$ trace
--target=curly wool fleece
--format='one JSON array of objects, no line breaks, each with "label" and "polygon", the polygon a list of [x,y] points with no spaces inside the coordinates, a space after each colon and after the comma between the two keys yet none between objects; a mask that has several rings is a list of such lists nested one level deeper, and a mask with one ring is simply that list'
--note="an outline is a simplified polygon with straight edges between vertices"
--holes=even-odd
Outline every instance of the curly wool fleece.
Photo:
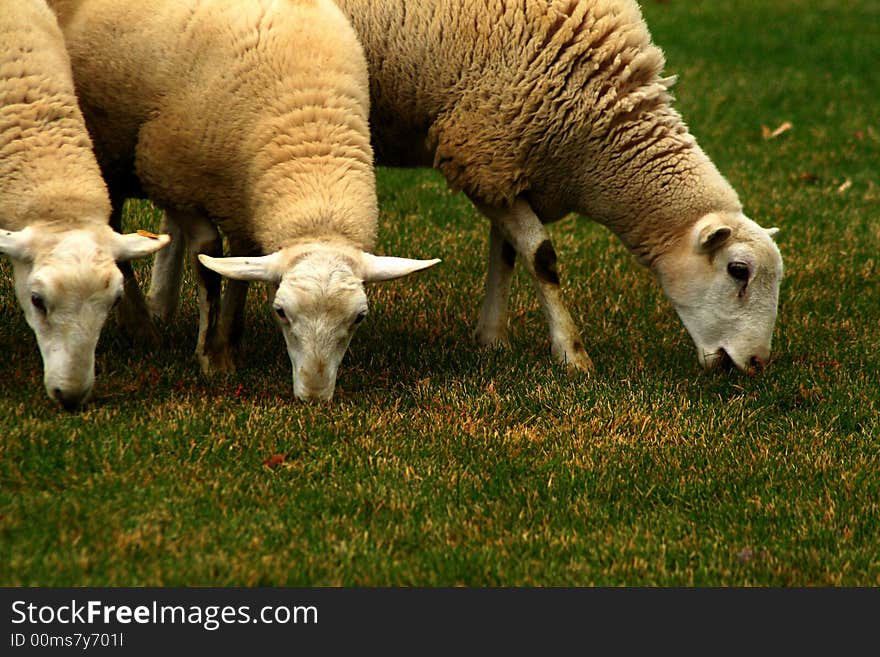
[{"label": "curly wool fleece", "polygon": [[549,222],[576,211],[613,229],[643,262],[651,260],[655,250],[680,233],[680,227],[711,211],[740,211],[738,196],[699,147],[679,115],[670,105],[672,79],[661,77],[666,60],[654,43],[635,0],[428,0],[417,3],[405,0],[337,0],[360,34],[370,64],[373,142],[380,163],[395,165],[433,165],[441,171],[453,189],[460,190],[482,205],[507,206],[523,194],[544,222]]}]

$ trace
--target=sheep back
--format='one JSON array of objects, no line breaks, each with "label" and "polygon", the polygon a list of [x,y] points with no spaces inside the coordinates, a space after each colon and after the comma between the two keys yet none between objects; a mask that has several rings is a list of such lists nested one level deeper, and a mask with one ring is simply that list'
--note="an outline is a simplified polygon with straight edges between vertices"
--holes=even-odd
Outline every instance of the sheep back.
[{"label": "sheep back", "polygon": [[71,68],[60,29],[54,15],[43,0],[4,0],[0,18],[0,225],[10,230],[19,230],[37,220],[64,225],[73,217],[80,224],[84,218],[106,223],[110,210],[107,192],[92,150],[92,145],[75,95]]},{"label": "sheep back", "polygon": [[235,0],[118,3],[112,0],[82,0],[88,13],[64,4],[60,17],[69,46],[84,110],[96,136],[96,148],[108,168],[133,171],[142,190],[159,205],[206,212],[228,236],[259,245],[267,252],[279,249],[286,235],[318,237],[340,233],[368,251],[375,243],[377,214],[369,130],[369,85],[363,51],[347,19],[330,0],[256,0],[245,4]]},{"label": "sheep back", "polygon": [[486,205],[505,206],[524,193],[545,222],[576,210],[620,232],[631,229],[618,224],[642,220],[636,212],[650,213],[644,202],[661,187],[691,185],[698,189],[661,194],[670,216],[680,210],[691,218],[713,209],[738,207],[738,198],[700,150],[678,113],[671,106],[670,79],[661,77],[666,59],[654,43],[635,0],[433,0],[417,3],[402,0],[336,0],[348,14],[364,42],[371,68],[374,144],[380,163],[399,165],[433,165],[441,171],[451,187]]}]

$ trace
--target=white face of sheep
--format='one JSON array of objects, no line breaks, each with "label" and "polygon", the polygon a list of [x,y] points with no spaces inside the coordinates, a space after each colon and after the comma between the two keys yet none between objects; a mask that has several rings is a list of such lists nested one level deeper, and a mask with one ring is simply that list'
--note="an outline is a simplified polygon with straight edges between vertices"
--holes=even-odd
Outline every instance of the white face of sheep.
[{"label": "white face of sheep", "polygon": [[136,234],[122,235],[103,225],[95,228],[60,231],[43,230],[31,227],[16,232],[0,230],[0,252],[13,260],[16,295],[37,340],[43,363],[45,388],[49,397],[71,410],[85,402],[91,393],[95,377],[94,369],[95,351],[101,330],[109,312],[123,293],[123,276],[115,263],[151,254],[169,242],[168,236],[156,237]]},{"label": "white face of sheep", "polygon": [[401,258],[375,256],[364,252],[355,256],[345,255],[328,248],[318,248],[296,258],[283,250],[263,257],[243,257],[213,258],[203,255],[198,256],[203,265],[227,277],[241,280],[260,281],[278,284],[273,303],[273,311],[283,333],[293,370],[294,396],[304,401],[329,401],[333,396],[338,368],[347,350],[355,330],[367,315],[368,305],[363,283],[384,281],[401,277],[432,266],[440,260],[413,260]]},{"label": "white face of sheep", "polygon": [[659,259],[656,268],[662,286],[695,343],[700,363],[706,370],[729,361],[740,370],[749,371],[763,368],[769,360],[772,336],[777,315],[778,297],[783,268],[781,255],[773,239],[778,229],[765,229],[741,214],[714,213],[705,216],[695,224],[675,250]]}]

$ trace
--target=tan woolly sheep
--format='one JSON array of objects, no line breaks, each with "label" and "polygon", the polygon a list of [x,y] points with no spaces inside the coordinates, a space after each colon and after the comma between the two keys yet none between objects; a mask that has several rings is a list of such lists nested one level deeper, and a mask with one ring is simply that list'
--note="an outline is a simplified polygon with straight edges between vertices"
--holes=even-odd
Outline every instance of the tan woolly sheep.
[{"label": "tan woolly sheep", "polygon": [[95,349],[109,311],[123,292],[123,276],[116,264],[153,253],[168,243],[168,236],[120,235],[109,226],[110,202],[74,92],[71,68],[57,20],[43,0],[3,0],[0,16],[0,229],[0,251],[13,261],[16,294],[27,321],[35,333],[44,366],[44,384],[48,395],[68,409],[78,407],[90,396],[95,378]]},{"label": "tan woolly sheep", "polygon": [[670,102],[671,79],[660,77],[666,61],[652,41],[636,1],[632,0],[338,0],[359,33],[370,65],[373,141],[379,165],[436,166],[454,189],[462,190],[492,222],[486,291],[475,335],[480,344],[504,343],[507,329],[507,299],[515,257],[521,256],[534,280],[549,327],[553,355],[571,368],[586,370],[592,365],[560,293],[555,253],[544,225],[574,211],[607,226],[656,276],[696,344],[699,360],[705,368],[728,359],[741,369],[763,366],[769,358],[783,264],[772,234],[745,216],[736,193],[701,149]]},{"label": "tan woolly sheep", "polygon": [[[333,394],[337,370],[355,329],[368,311],[364,283],[401,277],[439,262],[373,256],[377,230],[377,201],[368,121],[369,97],[366,63],[356,35],[342,13],[330,0],[162,0],[149,2],[109,0],[58,0],[54,3],[70,50],[78,93],[111,189],[142,191],[165,210],[172,232],[179,231],[188,243],[200,282],[200,327],[197,353],[206,372],[231,370],[228,340],[219,309],[220,274],[243,281],[262,280],[278,285],[273,304],[292,360],[295,396],[307,400],[328,400]],[[168,315],[177,295],[181,249],[157,259],[150,301],[158,315]],[[237,257],[223,258],[217,226],[228,238]]]}]

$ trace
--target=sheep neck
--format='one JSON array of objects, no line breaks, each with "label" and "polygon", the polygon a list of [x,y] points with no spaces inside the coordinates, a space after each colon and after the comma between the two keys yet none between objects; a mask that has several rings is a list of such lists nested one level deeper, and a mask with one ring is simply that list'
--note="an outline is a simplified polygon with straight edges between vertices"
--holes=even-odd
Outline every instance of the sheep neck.
[{"label": "sheep neck", "polygon": [[658,159],[646,152],[618,169],[618,174],[612,179],[615,184],[583,205],[591,211],[585,213],[605,225],[615,233],[641,264],[651,268],[657,259],[677,243],[689,228],[701,217],[711,212],[741,212],[742,208],[737,194],[695,142],[691,141],[674,150],[666,158]]},{"label": "sheep neck", "polygon": [[278,166],[256,186],[252,201],[253,215],[262,218],[253,222],[254,240],[267,253],[290,245],[309,241],[322,242],[332,241],[348,243],[361,250],[371,251],[375,247],[378,215],[372,172],[362,171],[360,175],[340,163],[324,162],[317,160],[293,159],[284,166]]}]

